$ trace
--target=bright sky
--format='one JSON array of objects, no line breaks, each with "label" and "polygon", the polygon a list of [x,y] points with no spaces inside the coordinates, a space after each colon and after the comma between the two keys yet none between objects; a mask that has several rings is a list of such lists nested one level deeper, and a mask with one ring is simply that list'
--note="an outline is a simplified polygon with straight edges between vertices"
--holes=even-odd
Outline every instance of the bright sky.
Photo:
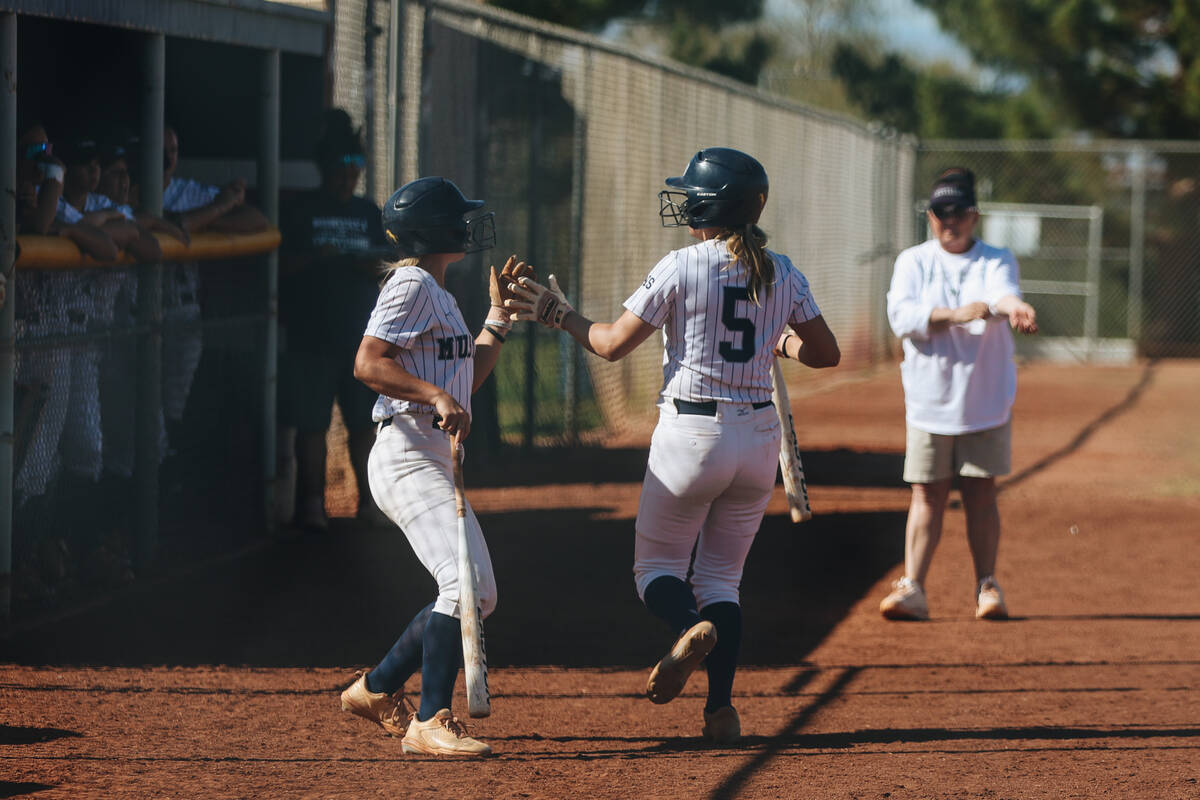
[{"label": "bright sky", "polygon": [[[926,63],[934,61],[949,62],[964,70],[970,66],[970,57],[965,49],[941,30],[933,13],[909,0],[873,0],[876,11],[871,17],[870,27],[889,48],[903,53],[914,61]],[[785,17],[796,13],[797,0],[766,0],[766,15]]]}]

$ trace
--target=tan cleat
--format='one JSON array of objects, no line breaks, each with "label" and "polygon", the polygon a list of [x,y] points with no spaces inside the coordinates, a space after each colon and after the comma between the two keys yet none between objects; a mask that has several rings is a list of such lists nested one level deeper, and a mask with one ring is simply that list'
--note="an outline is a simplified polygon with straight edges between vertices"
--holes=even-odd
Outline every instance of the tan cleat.
[{"label": "tan cleat", "polygon": [[703,737],[717,744],[724,745],[736,744],[740,739],[741,734],[739,714],[733,706],[724,706],[711,713],[704,711],[704,723],[702,733]]},{"label": "tan cleat", "polygon": [[442,709],[427,721],[422,722],[414,716],[401,743],[403,752],[410,753],[434,755],[475,756],[489,755],[492,751],[490,746],[468,736],[465,725],[447,709]]},{"label": "tan cleat", "polygon": [[341,694],[341,708],[380,725],[388,735],[400,737],[405,735],[407,721],[412,712],[409,704],[402,691],[391,695],[371,692],[366,685],[366,672],[362,672],[354,683]]},{"label": "tan cleat", "polygon": [[716,626],[710,621],[705,620],[693,626],[681,635],[671,650],[654,668],[648,680],[646,691],[647,696],[653,703],[662,704],[669,702],[680,694],[691,674],[717,644]]},{"label": "tan cleat", "polygon": [[976,618],[990,620],[1007,620],[1009,616],[1002,592],[998,584],[992,576],[987,576],[980,581],[978,586]]},{"label": "tan cleat", "polygon": [[894,582],[894,590],[880,603],[880,612],[886,618],[892,620],[914,620],[921,621],[929,619],[929,612],[925,594],[920,584],[905,576]]}]

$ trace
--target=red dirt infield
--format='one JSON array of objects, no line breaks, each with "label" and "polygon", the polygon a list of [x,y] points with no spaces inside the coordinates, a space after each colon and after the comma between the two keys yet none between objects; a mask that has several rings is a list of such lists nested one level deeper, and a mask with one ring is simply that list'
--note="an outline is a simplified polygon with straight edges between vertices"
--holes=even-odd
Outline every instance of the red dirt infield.
[{"label": "red dirt infield", "polygon": [[290,535],[257,543],[240,553],[132,586],[81,611],[14,632],[0,644],[0,797],[71,798],[890,798],[1133,798],[1191,800],[1200,797],[1200,400],[1200,361],[1163,361],[1106,368],[1041,364],[1021,367],[1014,423],[1014,471],[1001,482],[1002,538],[998,573],[1015,619],[1002,623],[976,622],[962,511],[951,510],[927,587],[933,620],[927,623],[887,623],[876,608],[900,569],[908,491],[899,478],[904,438],[902,398],[895,368],[805,394],[801,373],[789,373],[815,519],[793,527],[779,486],[748,562],[743,587],[745,638],[734,700],[742,716],[744,739],[738,748],[712,748],[699,738],[704,691],[702,670],[674,703],[655,707],[641,695],[648,669],[670,644],[668,633],[639,605],[631,582],[632,527],[646,445],[547,453],[467,475],[468,494],[487,534],[500,588],[499,606],[487,625],[493,715],[467,724],[497,753],[471,762],[403,755],[398,740],[339,709],[338,696],[357,668],[373,664],[433,590],[399,532],[336,519],[328,536]]}]

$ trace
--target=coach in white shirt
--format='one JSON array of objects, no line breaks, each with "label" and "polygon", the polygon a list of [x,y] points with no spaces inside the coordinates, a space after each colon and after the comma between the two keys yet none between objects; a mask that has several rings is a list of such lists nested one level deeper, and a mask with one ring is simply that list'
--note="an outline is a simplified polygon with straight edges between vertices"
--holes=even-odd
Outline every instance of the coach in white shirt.
[{"label": "coach in white shirt", "polygon": [[879,607],[888,619],[927,619],[929,615],[923,584],[942,531],[942,518],[953,482],[957,477],[967,521],[968,540],[976,572],[976,617],[1002,620],[1009,615],[994,575],[1000,530],[995,478],[1010,471],[1011,431],[1010,417],[1017,386],[1011,328],[1027,333],[1037,332],[1035,309],[1021,298],[1018,265],[1011,251],[989,245],[973,236],[978,219],[972,172],[960,167],[944,171],[934,183],[927,215],[934,238],[904,251],[897,258],[887,301],[889,323],[903,344],[902,380],[905,394],[907,437],[904,480],[912,485],[912,497],[906,526],[905,573]]}]

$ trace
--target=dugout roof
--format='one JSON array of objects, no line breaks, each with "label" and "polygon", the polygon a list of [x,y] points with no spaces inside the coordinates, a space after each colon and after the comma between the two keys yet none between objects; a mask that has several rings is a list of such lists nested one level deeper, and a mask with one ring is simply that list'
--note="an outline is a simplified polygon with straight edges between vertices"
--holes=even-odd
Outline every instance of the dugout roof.
[{"label": "dugout roof", "polygon": [[321,57],[324,52],[326,28],[330,21],[330,13],[263,0],[0,0],[0,11],[11,11],[19,14],[123,28],[184,38],[205,40],[262,49],[277,49],[283,52]]}]

